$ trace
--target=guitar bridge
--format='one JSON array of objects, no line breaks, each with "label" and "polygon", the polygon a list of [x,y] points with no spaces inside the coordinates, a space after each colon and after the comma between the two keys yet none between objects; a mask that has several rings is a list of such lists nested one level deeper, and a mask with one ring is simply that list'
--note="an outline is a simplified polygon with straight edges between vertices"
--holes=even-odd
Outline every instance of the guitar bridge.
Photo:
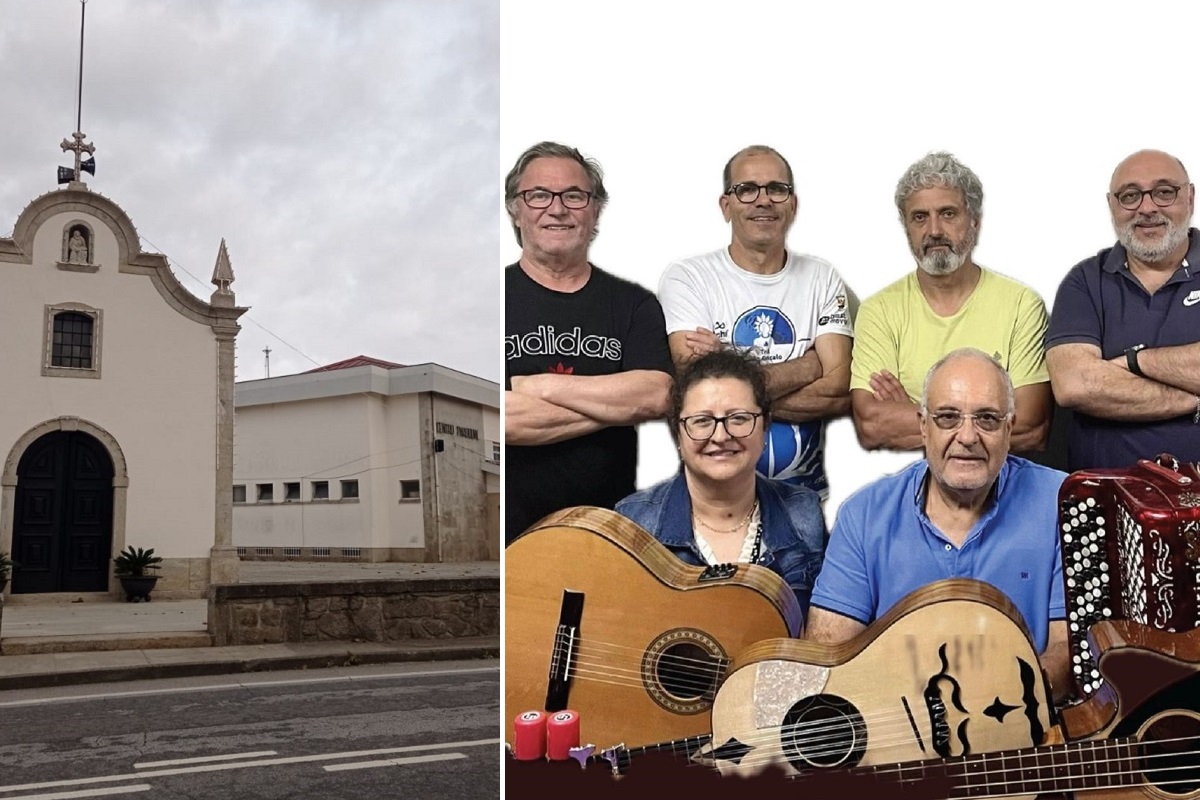
[{"label": "guitar bridge", "polygon": [[721,580],[728,580],[736,574],[738,568],[737,564],[731,563],[711,565],[704,569],[698,579],[700,583]]},{"label": "guitar bridge", "polygon": [[564,589],[559,622],[556,631],[552,650],[545,706],[545,710],[551,713],[567,709],[572,667],[576,656],[584,599],[584,593]]}]

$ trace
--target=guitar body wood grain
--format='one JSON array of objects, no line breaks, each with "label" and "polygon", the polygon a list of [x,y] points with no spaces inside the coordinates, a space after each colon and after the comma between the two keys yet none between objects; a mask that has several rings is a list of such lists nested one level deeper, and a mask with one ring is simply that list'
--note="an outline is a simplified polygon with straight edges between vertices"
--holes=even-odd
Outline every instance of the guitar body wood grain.
[{"label": "guitar body wood grain", "polygon": [[[705,569],[684,564],[636,524],[610,510],[581,506],[550,515],[505,548],[505,715],[507,741],[512,742],[514,715],[533,709],[544,711],[565,589],[582,594],[582,617],[570,649],[568,707],[579,713],[581,742],[604,748],[620,743],[633,747],[709,733],[709,712],[717,686],[731,658],[750,644],[764,639],[796,635],[800,627],[800,612],[793,592],[779,576],[764,567],[738,564],[728,577],[701,581]],[[567,651],[559,637],[559,662]]]}]

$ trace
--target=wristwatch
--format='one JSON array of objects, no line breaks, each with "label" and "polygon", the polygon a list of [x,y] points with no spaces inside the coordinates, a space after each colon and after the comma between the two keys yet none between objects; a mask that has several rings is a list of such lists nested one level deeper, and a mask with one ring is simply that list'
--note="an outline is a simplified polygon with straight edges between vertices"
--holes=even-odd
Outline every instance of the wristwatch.
[{"label": "wristwatch", "polygon": [[1132,346],[1124,350],[1126,358],[1127,366],[1130,372],[1140,377],[1145,377],[1138,363],[1138,352],[1146,348],[1145,343]]}]

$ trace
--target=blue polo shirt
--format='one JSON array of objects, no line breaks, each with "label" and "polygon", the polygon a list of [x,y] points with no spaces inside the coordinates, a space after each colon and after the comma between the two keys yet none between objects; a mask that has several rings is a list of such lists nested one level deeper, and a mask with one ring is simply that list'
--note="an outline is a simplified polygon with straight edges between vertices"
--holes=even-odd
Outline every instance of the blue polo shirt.
[{"label": "blue polo shirt", "polygon": [[848,498],[839,510],[810,604],[870,624],[910,592],[936,581],[959,576],[988,582],[1005,593],[1022,613],[1039,654],[1045,650],[1050,619],[1065,619],[1064,591],[1057,519],[1057,496],[1066,474],[1010,455],[1001,469],[989,507],[958,549],[934,526],[923,510],[928,463],[922,459],[904,470],[868,485]]},{"label": "blue polo shirt", "polygon": [[[1127,268],[1125,248],[1120,243],[1073,267],[1060,284],[1053,306],[1045,341],[1047,349],[1065,343],[1086,343],[1098,346],[1104,359],[1114,358],[1130,347],[1141,343],[1150,348],[1189,344],[1200,340],[1200,231],[1194,228],[1189,231],[1190,243],[1186,258],[1170,279],[1151,296]],[[1183,461],[1200,461],[1200,425],[1193,424],[1193,414],[1156,422],[1127,422],[1107,420],[1074,411],[1068,434],[1068,469],[1129,467],[1141,458],[1152,458],[1161,453],[1170,453]]]}]

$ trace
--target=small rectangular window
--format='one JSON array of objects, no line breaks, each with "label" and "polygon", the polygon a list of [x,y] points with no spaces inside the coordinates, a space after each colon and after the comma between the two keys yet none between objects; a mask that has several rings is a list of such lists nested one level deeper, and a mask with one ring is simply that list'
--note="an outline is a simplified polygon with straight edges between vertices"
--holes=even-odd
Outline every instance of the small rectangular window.
[{"label": "small rectangular window", "polygon": [[359,483],[356,478],[351,480],[341,480],[341,497],[345,499],[359,498]]},{"label": "small rectangular window", "polygon": [[235,503],[246,503],[246,486],[243,484],[237,484],[232,487],[232,501]]},{"label": "small rectangular window", "polygon": [[257,502],[264,503],[268,503],[273,502],[273,484],[269,483],[261,483],[257,485]]},{"label": "small rectangular window", "polygon": [[492,460],[499,464],[501,455],[501,447],[500,442],[496,441],[492,441]]},{"label": "small rectangular window", "polygon": [[284,501],[296,501],[300,500],[300,482],[285,482],[284,487],[285,492],[284,497]]},{"label": "small rectangular window", "polygon": [[420,480],[400,480],[400,496],[402,501],[415,500],[420,500]]},{"label": "small rectangular window", "polygon": [[311,484],[311,500],[327,500],[329,497],[329,485],[328,481],[313,481]]},{"label": "small rectangular window", "polygon": [[51,366],[56,367],[81,368],[91,369],[92,363],[93,321],[90,316],[80,313],[63,311],[54,316]]}]

